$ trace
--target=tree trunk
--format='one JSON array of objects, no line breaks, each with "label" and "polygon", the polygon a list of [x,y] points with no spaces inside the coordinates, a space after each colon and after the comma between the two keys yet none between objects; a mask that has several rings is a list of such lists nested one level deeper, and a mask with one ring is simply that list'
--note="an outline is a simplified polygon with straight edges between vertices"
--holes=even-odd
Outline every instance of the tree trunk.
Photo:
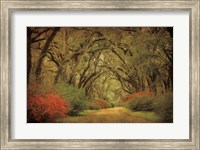
[{"label": "tree trunk", "polygon": [[145,91],[145,85],[144,80],[145,79],[141,78],[141,90],[144,91]]},{"label": "tree trunk", "polygon": [[62,72],[63,68],[61,67],[59,67],[56,75],[54,79],[54,84],[57,84],[60,76]]},{"label": "tree trunk", "polygon": [[[173,91],[173,54],[172,52],[171,62],[170,61],[169,71],[167,72],[169,72],[170,84],[171,82],[170,86],[170,90]],[[173,39],[173,28],[172,27],[168,27],[166,28],[167,30],[170,35],[171,39]],[[173,52],[173,43],[172,44],[172,50]],[[173,40],[171,41],[173,42]]]},{"label": "tree trunk", "polygon": [[152,87],[152,91],[155,96],[157,95],[157,88],[155,83],[153,83]]},{"label": "tree trunk", "polygon": [[153,94],[153,95],[157,95],[157,89],[155,81],[156,81],[155,78],[150,77],[150,79],[147,78],[149,77],[146,78],[147,82],[150,92],[154,93]]},{"label": "tree trunk", "polygon": [[45,57],[48,51],[49,46],[50,44],[53,40],[60,28],[56,27],[53,29],[53,31],[49,37],[48,38],[41,53],[41,54],[36,67],[35,74],[36,78],[36,82],[40,83],[41,81],[41,77],[42,65]]},{"label": "tree trunk", "polygon": [[162,81],[165,93],[166,92],[168,91],[168,85],[167,81],[163,80]]},{"label": "tree trunk", "polygon": [[30,75],[30,74],[32,66],[32,61],[31,46],[31,33],[32,35],[30,28],[27,27],[27,82],[29,85]]},{"label": "tree trunk", "polygon": [[169,74],[170,84],[171,82],[170,86],[170,90],[173,91],[173,67],[174,66],[170,67]]}]

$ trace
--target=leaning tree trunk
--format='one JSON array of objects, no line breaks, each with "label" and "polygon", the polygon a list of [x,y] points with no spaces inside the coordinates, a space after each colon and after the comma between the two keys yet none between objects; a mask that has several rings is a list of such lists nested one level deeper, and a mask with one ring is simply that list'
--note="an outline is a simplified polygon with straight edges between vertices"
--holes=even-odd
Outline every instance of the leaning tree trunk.
[{"label": "leaning tree trunk", "polygon": [[63,68],[61,67],[59,67],[56,75],[54,79],[54,84],[57,84],[60,76],[62,72]]},{"label": "leaning tree trunk", "polygon": [[164,89],[163,90],[165,93],[168,92],[169,86],[167,85],[169,85],[167,80],[162,80],[163,85]]},{"label": "leaning tree trunk", "polygon": [[53,40],[60,28],[56,27],[53,29],[53,31],[49,37],[48,38],[41,53],[40,57],[37,64],[35,72],[36,82],[40,83],[41,81],[41,77],[42,65],[45,57],[48,51],[49,46],[50,44]]}]

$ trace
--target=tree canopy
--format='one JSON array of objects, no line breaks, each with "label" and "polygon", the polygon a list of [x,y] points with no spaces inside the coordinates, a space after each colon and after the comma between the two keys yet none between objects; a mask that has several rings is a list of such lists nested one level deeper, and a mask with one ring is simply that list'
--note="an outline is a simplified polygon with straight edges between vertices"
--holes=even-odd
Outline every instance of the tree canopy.
[{"label": "tree canopy", "polygon": [[93,99],[116,100],[126,95],[141,91],[150,91],[155,95],[173,90],[173,27],[27,27],[27,76],[28,84],[37,83],[51,85],[55,85],[59,83],[63,83],[84,90],[89,99]]}]

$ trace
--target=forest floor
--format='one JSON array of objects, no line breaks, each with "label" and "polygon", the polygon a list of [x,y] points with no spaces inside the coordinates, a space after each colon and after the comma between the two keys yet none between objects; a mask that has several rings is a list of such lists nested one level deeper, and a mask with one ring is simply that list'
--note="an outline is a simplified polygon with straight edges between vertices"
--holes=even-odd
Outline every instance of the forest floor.
[{"label": "forest floor", "polygon": [[145,112],[139,111],[141,112],[134,112],[124,107],[113,107],[115,108],[111,108],[96,110],[86,110],[82,112],[76,116],[71,116],[59,121],[59,122],[72,123],[155,123],[160,122],[160,117],[156,114],[153,112]]}]

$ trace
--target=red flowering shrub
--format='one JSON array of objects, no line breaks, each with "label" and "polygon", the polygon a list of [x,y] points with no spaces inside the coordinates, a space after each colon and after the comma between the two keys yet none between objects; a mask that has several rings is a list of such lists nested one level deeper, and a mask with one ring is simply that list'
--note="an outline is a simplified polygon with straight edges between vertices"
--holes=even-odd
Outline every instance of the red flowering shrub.
[{"label": "red flowering shrub", "polygon": [[55,121],[59,118],[66,117],[66,113],[69,111],[69,107],[67,103],[58,95],[54,94],[45,94],[44,96],[37,94],[33,95],[31,95],[28,97],[27,116],[28,122],[57,122]]},{"label": "red flowering shrub", "polygon": [[141,91],[137,92],[136,92],[129,95],[124,98],[124,101],[129,100],[133,100],[135,98],[143,96],[153,96],[152,92],[148,91],[147,92]]},{"label": "red flowering shrub", "polygon": [[104,100],[95,100],[95,103],[99,106],[100,106],[101,109],[106,108],[110,108],[111,106],[111,104]]},{"label": "red flowering shrub", "polygon": [[141,97],[147,97],[151,98],[153,95],[153,93],[148,90],[149,91],[143,91],[135,92],[131,94],[121,98],[122,99],[118,102],[118,106],[121,106],[129,108],[130,102]]},{"label": "red flowering shrub", "polygon": [[88,103],[88,109],[91,110],[97,110],[101,109],[101,105],[100,107],[97,103],[94,102],[96,101],[92,101]]}]

